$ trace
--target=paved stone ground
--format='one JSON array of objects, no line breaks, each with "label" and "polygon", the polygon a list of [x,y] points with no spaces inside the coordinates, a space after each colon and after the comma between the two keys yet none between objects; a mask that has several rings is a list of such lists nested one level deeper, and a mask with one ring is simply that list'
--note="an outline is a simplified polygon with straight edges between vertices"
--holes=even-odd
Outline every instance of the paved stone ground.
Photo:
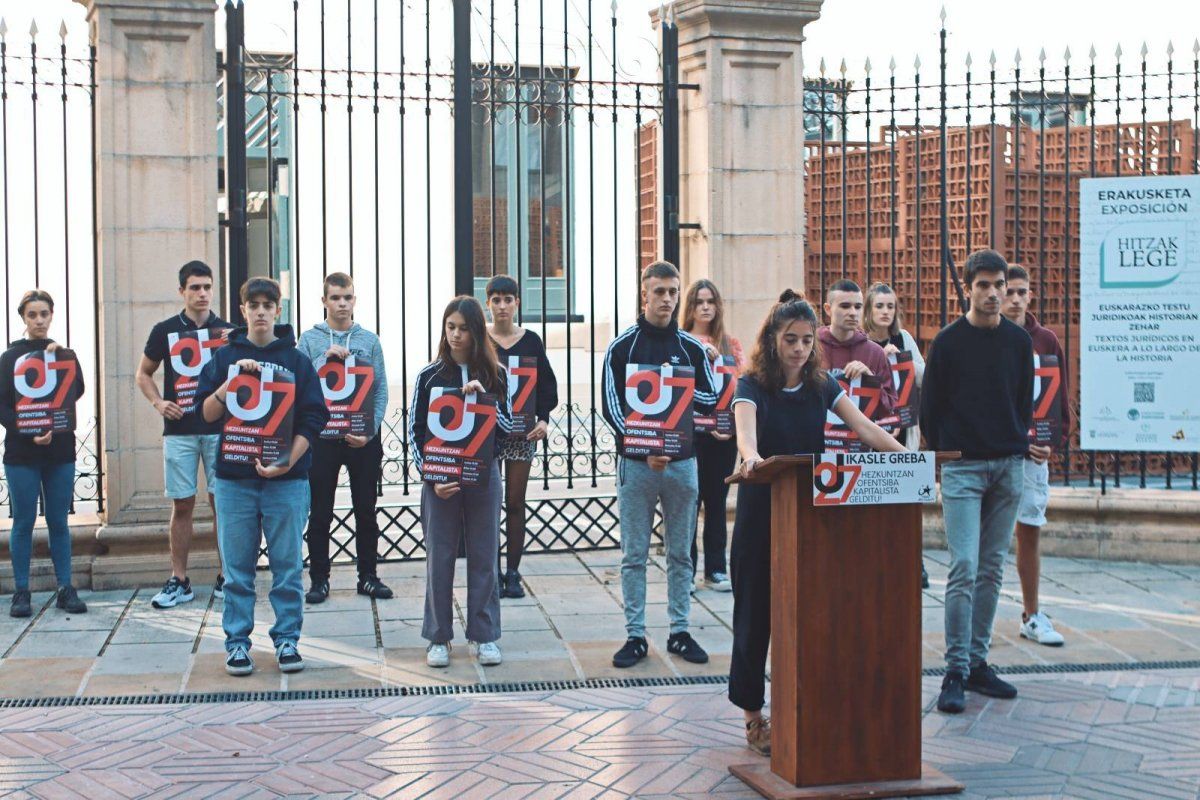
[{"label": "paved stone ground", "polygon": [[[0,712],[0,791],[13,798],[175,798],[378,797],[468,800],[475,798],[711,798],[745,800],[758,797],[727,772],[728,765],[758,759],[744,747],[739,712],[725,700],[722,686],[671,687],[347,700],[16,709]],[[924,725],[925,760],[967,784],[962,798],[1167,798],[1192,800],[1200,795],[1200,670],[1168,670],[1015,677],[1021,695],[1014,701],[989,701],[971,694],[966,712],[954,718],[927,712]],[[931,704],[939,682],[924,680],[925,708]]]},{"label": "paved stone ground", "polygon": [[[604,551],[565,555],[533,555],[522,563],[528,597],[502,601],[504,665],[486,669],[478,667],[460,636],[449,670],[427,669],[420,631],[424,586],[424,562],[383,565],[381,572],[398,594],[394,600],[372,602],[355,594],[352,568],[336,568],[329,602],[306,610],[301,648],[310,668],[289,677],[278,672],[266,634],[273,618],[266,596],[270,576],[260,572],[254,655],[259,669],[250,678],[231,678],[224,673],[220,608],[204,586],[195,602],[162,612],[149,606],[154,590],[82,593],[92,610],[72,618],[53,608],[49,592],[34,595],[36,613],[32,621],[0,617],[0,697],[139,695],[151,693],[365,688],[395,685],[502,683],[525,681],[727,674],[731,639],[732,595],[699,589],[692,610],[692,633],[713,655],[710,664],[696,667],[666,654],[666,582],[660,558],[649,572],[648,616],[651,657],[631,670],[614,670],[609,659],[624,641],[619,582],[619,551]],[[1043,605],[1068,639],[1059,650],[1034,645],[1017,637],[1020,608],[1015,566],[1008,565],[991,660],[999,666],[1200,660],[1200,568],[1048,558],[1044,562]],[[931,550],[925,554],[933,586],[924,595],[925,667],[942,666],[942,605],[947,553]],[[456,587],[456,603],[465,607],[465,587]],[[1,614],[9,599],[0,598]]]}]

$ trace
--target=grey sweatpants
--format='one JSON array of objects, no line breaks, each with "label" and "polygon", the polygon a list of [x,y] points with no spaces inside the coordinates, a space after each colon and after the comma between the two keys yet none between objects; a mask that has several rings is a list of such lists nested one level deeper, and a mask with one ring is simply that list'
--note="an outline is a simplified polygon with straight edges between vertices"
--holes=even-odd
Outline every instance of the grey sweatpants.
[{"label": "grey sweatpants", "polygon": [[627,633],[628,637],[645,637],[646,570],[654,511],[661,500],[664,515],[668,586],[668,618],[671,634],[687,631],[690,612],[690,592],[694,573],[690,550],[697,520],[698,477],[695,458],[669,463],[663,472],[654,471],[643,461],[621,458],[619,466],[618,500],[622,553],[621,579]]},{"label": "grey sweatpants", "polygon": [[431,483],[424,483],[422,490],[421,518],[426,550],[427,580],[422,638],[437,643],[450,642],[453,637],[453,584],[460,537],[465,535],[467,570],[467,640],[479,643],[494,642],[502,636],[498,587],[498,563],[500,502],[502,487],[498,466],[493,462],[486,487],[465,487],[448,500],[438,498]]}]

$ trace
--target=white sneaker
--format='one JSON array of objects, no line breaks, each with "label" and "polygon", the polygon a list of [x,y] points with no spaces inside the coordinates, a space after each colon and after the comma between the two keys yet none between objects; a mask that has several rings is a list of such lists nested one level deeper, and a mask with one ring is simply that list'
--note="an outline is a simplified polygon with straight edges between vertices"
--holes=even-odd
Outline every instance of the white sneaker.
[{"label": "white sneaker", "polygon": [[495,642],[479,643],[477,649],[477,654],[479,663],[484,666],[494,666],[502,663],[502,655],[499,647]]},{"label": "white sneaker", "polygon": [[1020,636],[1046,646],[1062,646],[1065,640],[1063,636],[1055,630],[1049,618],[1039,610],[1022,622],[1020,629]]},{"label": "white sneaker", "polygon": [[723,592],[732,592],[732,586],[731,581],[725,573],[716,572],[710,577],[706,577],[704,582],[706,587],[714,591]]},{"label": "white sneaker", "polygon": [[450,656],[450,643],[431,643],[427,648],[427,653],[426,662],[429,667],[444,668],[449,666]]},{"label": "white sneaker", "polygon": [[176,576],[171,576],[160,591],[152,599],[152,606],[157,609],[164,609],[173,607],[179,604],[192,601],[195,597],[190,584],[190,579],[186,578],[181,582]]}]

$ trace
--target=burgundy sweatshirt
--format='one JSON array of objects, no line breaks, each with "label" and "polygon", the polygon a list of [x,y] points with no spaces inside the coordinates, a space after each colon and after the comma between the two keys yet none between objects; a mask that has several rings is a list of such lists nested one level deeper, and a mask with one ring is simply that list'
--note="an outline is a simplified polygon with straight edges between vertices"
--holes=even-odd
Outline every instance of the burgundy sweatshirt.
[{"label": "burgundy sweatshirt", "polygon": [[1060,366],[1061,380],[1059,397],[1064,445],[1073,427],[1073,419],[1070,405],[1069,376],[1069,366],[1058,338],[1053,331],[1041,325],[1034,314],[1027,312],[1025,319],[1025,329],[1032,339],[1035,354],[1056,356]]},{"label": "burgundy sweatshirt", "polygon": [[852,361],[859,361],[866,365],[874,375],[882,378],[881,414],[889,414],[894,410],[897,400],[897,394],[893,383],[890,363],[882,348],[870,340],[864,332],[858,330],[846,343],[837,340],[828,326],[823,326],[816,331],[821,349],[822,365],[826,370],[839,370]]}]

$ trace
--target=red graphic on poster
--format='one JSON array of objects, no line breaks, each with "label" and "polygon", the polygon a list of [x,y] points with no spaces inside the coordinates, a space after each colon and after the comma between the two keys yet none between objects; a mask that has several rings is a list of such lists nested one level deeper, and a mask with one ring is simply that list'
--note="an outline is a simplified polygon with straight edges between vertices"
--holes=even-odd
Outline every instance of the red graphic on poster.
[{"label": "red graphic on poster", "polygon": [[195,413],[195,400],[199,376],[212,357],[216,349],[227,343],[221,334],[223,329],[200,329],[191,331],[173,332],[167,334],[169,356],[164,365],[164,382],[174,390],[174,401],[185,415]]},{"label": "red graphic on poster", "polygon": [[329,412],[329,421],[320,434],[321,439],[340,440],[348,434],[369,437],[373,435],[375,418],[374,397],[375,368],[369,360],[360,356],[350,355],[345,359],[330,357],[317,371],[326,405]]},{"label": "red graphic on poster", "polygon": [[17,399],[15,406],[16,422],[18,433],[40,436],[50,431],[58,432],[75,431],[75,405],[77,398],[76,380],[79,373],[79,366],[73,350],[59,348],[52,351],[41,350],[31,351],[18,357],[14,364],[13,378]]},{"label": "red graphic on poster", "polygon": [[498,411],[498,398],[491,394],[464,394],[462,390],[442,387],[432,387],[427,416],[428,436],[423,448],[422,479],[434,483],[459,482],[464,486],[486,486],[495,452],[495,434]]},{"label": "red graphic on poster", "polygon": [[738,376],[734,356],[721,356],[714,362],[717,384],[715,388],[717,396],[717,402],[713,413],[706,415],[695,414],[695,431],[716,432],[725,435],[733,435],[734,429],[732,407]]},{"label": "red graphic on poster", "polygon": [[510,436],[517,439],[524,439],[537,423],[536,404],[537,368],[538,358],[528,356],[509,356],[507,360],[507,389],[513,423]]},{"label": "red graphic on poster", "polygon": [[[842,389],[857,404],[860,411],[867,417],[886,429],[896,423],[897,419],[894,415],[880,419],[878,417],[881,411],[882,381],[877,375],[863,375],[851,380],[839,371],[830,371],[829,377],[838,381]],[[869,452],[870,449],[858,436],[831,408],[827,413],[825,428],[825,451],[832,453],[847,453]]]},{"label": "red graphic on poster", "polygon": [[675,459],[689,459],[693,453],[695,371],[690,367],[626,364],[625,401],[629,411],[625,419],[625,432],[622,443],[622,453],[627,456],[668,456]]},{"label": "red graphic on poster", "polygon": [[1035,354],[1034,359],[1033,406],[1033,426],[1030,432],[1030,438],[1033,443],[1040,446],[1057,446],[1062,440],[1062,423],[1060,399],[1061,385],[1061,371],[1057,356]]},{"label": "red graphic on poster", "polygon": [[910,428],[919,424],[920,392],[918,385],[915,365],[912,352],[907,351],[899,351],[888,356],[891,365],[893,381],[898,397],[895,409],[896,425],[901,428]]},{"label": "red graphic on poster", "polygon": [[260,459],[264,466],[284,466],[289,463],[294,422],[296,389],[294,374],[285,368],[263,363],[260,372],[240,369],[236,364],[230,365],[228,373],[229,384],[226,399],[226,413],[223,421],[220,442],[220,458],[227,463],[241,465],[253,464]]}]

